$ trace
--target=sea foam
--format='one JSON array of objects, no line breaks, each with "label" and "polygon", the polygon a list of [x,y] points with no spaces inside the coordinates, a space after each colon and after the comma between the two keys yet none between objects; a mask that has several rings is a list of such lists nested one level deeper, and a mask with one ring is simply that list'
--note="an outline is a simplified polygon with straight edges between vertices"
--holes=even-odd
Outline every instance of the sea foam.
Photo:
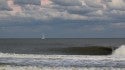
[{"label": "sea foam", "polygon": [[125,68],[120,68],[106,67],[67,67],[69,68],[65,67],[41,67],[27,66],[0,66],[0,70],[125,70]]},{"label": "sea foam", "polygon": [[121,45],[119,48],[114,51],[112,55],[115,56],[121,57],[125,57],[125,45]]}]

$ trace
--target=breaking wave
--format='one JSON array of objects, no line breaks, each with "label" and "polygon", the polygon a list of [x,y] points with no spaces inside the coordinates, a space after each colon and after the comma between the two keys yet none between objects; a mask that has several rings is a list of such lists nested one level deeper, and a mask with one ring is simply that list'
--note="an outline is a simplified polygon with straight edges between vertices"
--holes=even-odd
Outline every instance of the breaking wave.
[{"label": "breaking wave", "polygon": [[[32,57],[36,58],[40,58],[46,56],[51,56],[49,57],[56,56],[62,56],[60,57],[64,56],[62,57],[67,56],[73,57],[71,56],[78,56],[76,57],[81,56],[79,57],[83,56],[81,57],[85,56],[84,57],[90,56],[88,57],[93,57],[95,55],[51,55],[37,54],[22,54],[8,53],[4,53],[0,52],[0,57],[13,57],[22,58],[20,57],[25,58],[32,58]],[[109,56],[111,57],[116,56],[120,57],[121,56],[125,56],[125,45],[121,45],[121,46],[113,51],[111,55],[112,55],[114,56],[107,55],[103,55],[103,56],[106,56],[104,57]],[[96,55],[98,56],[96,56],[94,57],[101,56],[102,57],[102,55]],[[72,49],[71,47],[70,49]],[[76,47],[75,49],[77,49]],[[79,47],[78,46],[78,48],[79,48]]]},{"label": "breaking wave", "polygon": [[112,55],[115,56],[121,57],[125,57],[125,45],[121,45],[119,48],[114,51]]},{"label": "breaking wave", "polygon": [[[23,54],[16,54],[4,53],[0,53],[0,65],[4,65],[5,67],[2,68],[6,70],[10,69],[11,68],[13,69],[11,70],[21,67],[21,70],[29,70],[33,68],[33,70],[37,70],[37,69],[41,70],[45,70],[40,68],[46,67],[45,68],[45,69],[48,68],[48,70],[52,70],[50,69],[54,67],[54,69],[58,68],[58,67],[62,69],[67,70],[67,68],[73,69],[75,68],[75,69],[83,67],[88,70],[98,70],[96,69],[100,70],[101,68],[99,67],[103,67],[106,70],[112,70],[117,69],[115,70],[119,69],[121,70],[123,67],[123,70],[125,69],[125,58],[119,57],[120,56],[125,56],[125,45],[120,46],[118,49],[117,49],[114,51],[112,55],[97,56],[87,55],[45,55]],[[9,65],[10,67],[7,67],[5,65]],[[112,67],[114,69],[109,69]],[[14,66],[12,67],[10,66]],[[78,67],[76,68],[74,67]],[[5,68],[9,68],[7,69]]]}]

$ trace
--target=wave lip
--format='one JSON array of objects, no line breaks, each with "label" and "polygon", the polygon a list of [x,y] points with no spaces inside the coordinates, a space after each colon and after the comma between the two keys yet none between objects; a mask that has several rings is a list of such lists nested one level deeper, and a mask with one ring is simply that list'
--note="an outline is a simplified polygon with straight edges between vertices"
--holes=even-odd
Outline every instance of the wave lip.
[{"label": "wave lip", "polygon": [[119,48],[114,51],[112,55],[115,56],[121,57],[125,57],[125,45],[121,45]]}]

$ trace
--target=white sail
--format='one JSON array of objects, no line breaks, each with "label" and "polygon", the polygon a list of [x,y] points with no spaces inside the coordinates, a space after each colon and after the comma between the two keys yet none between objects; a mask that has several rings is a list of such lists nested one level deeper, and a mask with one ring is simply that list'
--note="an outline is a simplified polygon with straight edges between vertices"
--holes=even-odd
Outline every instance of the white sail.
[{"label": "white sail", "polygon": [[45,39],[45,35],[43,34],[41,39]]}]

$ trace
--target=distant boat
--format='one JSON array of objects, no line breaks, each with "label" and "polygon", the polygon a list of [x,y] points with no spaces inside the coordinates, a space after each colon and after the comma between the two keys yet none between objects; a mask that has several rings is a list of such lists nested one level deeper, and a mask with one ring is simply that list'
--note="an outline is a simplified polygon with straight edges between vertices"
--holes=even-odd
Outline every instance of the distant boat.
[{"label": "distant boat", "polygon": [[45,35],[43,34],[41,38],[41,39],[45,39]]}]

